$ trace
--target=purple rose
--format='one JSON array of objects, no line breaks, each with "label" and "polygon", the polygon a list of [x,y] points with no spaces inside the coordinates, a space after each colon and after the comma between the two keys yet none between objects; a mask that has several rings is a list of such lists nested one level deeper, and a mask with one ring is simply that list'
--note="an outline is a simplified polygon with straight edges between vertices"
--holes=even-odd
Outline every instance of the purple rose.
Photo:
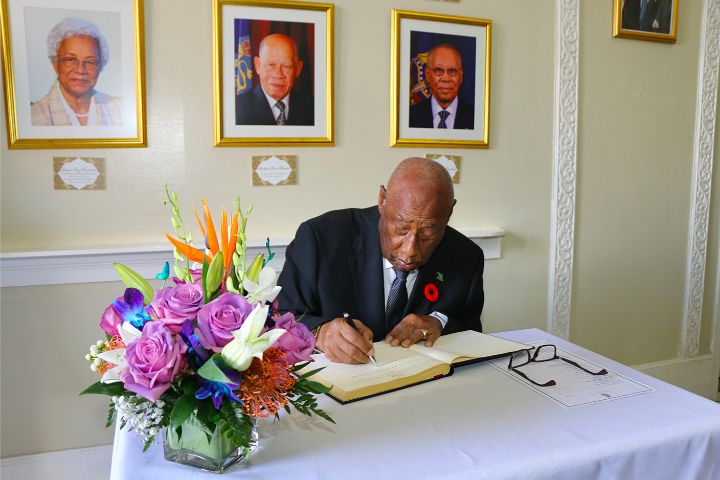
[{"label": "purple rose", "polygon": [[293,364],[302,361],[311,360],[310,355],[314,349],[315,345],[315,338],[307,327],[303,324],[296,321],[292,313],[287,313],[278,317],[274,317],[275,323],[275,327],[284,329],[288,332],[281,336],[275,345],[284,352],[286,359],[289,364]]},{"label": "purple rose", "polygon": [[156,401],[166,391],[185,364],[182,354],[186,351],[186,345],[177,343],[169,329],[161,321],[151,321],[144,326],[141,337],[131,342],[126,348],[125,357],[127,368],[120,373],[120,378],[123,382],[126,389],[132,391],[149,400]]},{"label": "purple rose", "polygon": [[183,322],[187,319],[195,319],[198,311],[203,305],[204,298],[202,286],[194,283],[181,283],[173,287],[167,287],[155,293],[155,297],[151,303],[158,317],[172,332],[176,334],[180,332]]},{"label": "purple rose", "polygon": [[[119,335],[118,329],[123,322],[123,318],[117,311],[111,303],[104,311],[99,325],[102,330],[112,337],[113,336]],[[122,296],[117,299],[122,301]]]},{"label": "purple rose", "polygon": [[218,352],[234,338],[231,332],[239,329],[254,307],[243,296],[228,292],[221,295],[211,302],[203,306],[197,316],[201,344],[207,349]]}]

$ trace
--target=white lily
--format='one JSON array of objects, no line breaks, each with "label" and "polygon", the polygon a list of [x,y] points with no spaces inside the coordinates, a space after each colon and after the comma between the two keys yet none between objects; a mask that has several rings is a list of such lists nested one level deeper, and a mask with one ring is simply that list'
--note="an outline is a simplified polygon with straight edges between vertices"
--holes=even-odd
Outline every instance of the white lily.
[{"label": "white lily", "polygon": [[272,267],[266,266],[262,268],[259,274],[257,283],[245,277],[242,283],[243,287],[247,293],[246,298],[251,304],[256,303],[273,302],[281,290],[282,287],[276,285],[278,275]]},{"label": "white lily", "polygon": [[263,352],[274,344],[287,331],[283,329],[273,329],[259,336],[267,317],[269,306],[265,305],[257,305],[244,321],[241,328],[232,332],[234,339],[227,344],[221,351],[221,355],[227,364],[238,371],[244,371],[249,367],[253,358],[262,358]]},{"label": "white lily", "polygon": [[[97,357],[116,366],[107,370],[100,379],[101,383],[112,383],[121,381],[119,375],[127,366],[125,359],[126,348],[120,348],[99,353]],[[123,322],[118,331],[118,332],[126,346],[141,336],[141,332],[129,322]]]}]

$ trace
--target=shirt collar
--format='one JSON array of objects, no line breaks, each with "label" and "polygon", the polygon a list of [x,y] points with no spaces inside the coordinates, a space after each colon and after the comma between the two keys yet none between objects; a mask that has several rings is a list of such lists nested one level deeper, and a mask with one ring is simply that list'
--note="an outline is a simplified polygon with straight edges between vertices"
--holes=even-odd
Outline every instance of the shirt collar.
[{"label": "shirt collar", "polygon": [[[431,96],[431,103],[433,118],[443,109],[439,104],[434,96]],[[444,109],[454,116],[456,114],[458,103],[458,97],[456,96],[448,107]]]}]

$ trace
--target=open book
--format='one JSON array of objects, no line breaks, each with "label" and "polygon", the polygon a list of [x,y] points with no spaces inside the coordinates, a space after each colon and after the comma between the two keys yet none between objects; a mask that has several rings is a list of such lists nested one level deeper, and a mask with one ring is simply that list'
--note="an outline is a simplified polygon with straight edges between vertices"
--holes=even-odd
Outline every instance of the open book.
[{"label": "open book", "polygon": [[464,331],[442,336],[429,348],[421,344],[416,344],[409,348],[393,347],[384,341],[374,342],[376,366],[371,363],[360,365],[350,365],[333,363],[323,354],[312,355],[316,361],[305,367],[304,371],[313,370],[320,367],[326,367],[311,378],[333,388],[328,395],[343,403],[353,401],[450,375],[454,366],[495,358],[528,348],[526,345],[473,331]]}]

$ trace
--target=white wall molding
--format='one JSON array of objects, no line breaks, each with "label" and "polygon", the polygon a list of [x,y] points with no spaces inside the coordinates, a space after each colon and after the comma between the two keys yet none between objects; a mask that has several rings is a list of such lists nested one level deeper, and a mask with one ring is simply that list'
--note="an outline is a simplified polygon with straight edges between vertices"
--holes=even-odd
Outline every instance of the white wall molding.
[{"label": "white wall molding", "polygon": [[112,445],[102,446],[67,450],[6,458],[0,460],[0,477],[4,480],[39,480],[51,478],[55,480],[75,480],[79,478],[95,479],[110,478]]},{"label": "white wall molding", "polygon": [[[147,278],[153,278],[161,269],[165,261],[173,261],[172,247],[168,244],[129,247],[76,250],[23,252],[0,254],[0,287],[11,287],[102,282],[119,280],[113,266],[114,262],[125,264]],[[506,234],[504,230],[497,228],[463,229],[464,234],[484,249],[485,259],[494,259],[501,258],[501,239]],[[285,252],[289,240],[272,243],[271,248],[275,255],[269,264],[278,271],[282,269],[285,259]],[[248,243],[247,256],[250,260],[260,253],[267,253],[265,245],[260,243]]]},{"label": "white wall molding", "polygon": [[712,172],[718,84],[718,68],[720,57],[720,0],[705,0],[701,33],[700,62],[699,66],[694,139],[691,207],[684,306],[682,329],[681,355],[685,358],[697,356],[699,351],[700,329],[701,324],[707,249],[707,239],[710,208],[710,192]]},{"label": "white wall molding", "polygon": [[555,78],[553,146],[552,201],[551,211],[547,329],[552,334],[565,339],[569,338],[575,218],[577,143],[578,91],[579,75],[579,0],[557,0],[556,5]]},{"label": "white wall molding", "polygon": [[712,400],[717,399],[717,375],[714,375],[714,355],[702,355],[688,359],[680,358],[632,366],[637,370],[661,380]]}]

